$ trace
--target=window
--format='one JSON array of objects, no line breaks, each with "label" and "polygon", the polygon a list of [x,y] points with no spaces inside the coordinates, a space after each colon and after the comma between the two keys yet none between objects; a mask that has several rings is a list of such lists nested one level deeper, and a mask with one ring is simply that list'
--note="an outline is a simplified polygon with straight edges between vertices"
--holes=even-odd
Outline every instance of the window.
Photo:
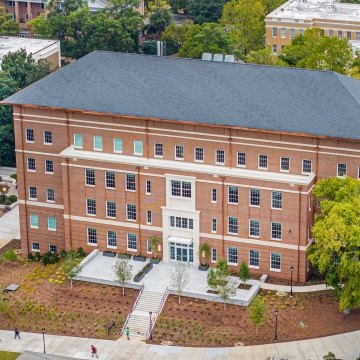
[{"label": "window", "polygon": [[212,220],[212,226],[211,231],[214,233],[218,232],[217,231],[217,221],[214,217]]},{"label": "window", "polygon": [[277,253],[271,253],[270,264],[270,270],[280,271],[281,269],[281,254]]},{"label": "window", "polygon": [[97,230],[94,228],[87,228],[87,238],[88,244],[97,244]]},{"label": "window", "polygon": [[203,162],[204,160],[204,149],[202,148],[197,148],[199,147],[195,148],[195,161]]},{"label": "window", "polygon": [[258,165],[259,169],[267,169],[268,167],[268,159],[267,155],[259,155],[259,163]]},{"label": "window", "polygon": [[105,174],[106,184],[106,188],[115,189],[115,172],[110,171],[106,171]]},{"label": "window", "polygon": [[56,217],[48,217],[48,230],[55,231],[56,231]]},{"label": "window", "polygon": [[340,177],[346,176],[347,166],[346,164],[337,164],[337,176]]},{"label": "window", "polygon": [[356,40],[359,41],[360,41],[360,32],[356,32]]},{"label": "window", "polygon": [[26,142],[29,143],[33,143],[34,141],[34,130],[32,129],[26,129]]},{"label": "window", "polygon": [[85,184],[88,186],[95,186],[95,170],[93,169],[85,169]]},{"label": "window", "polygon": [[283,171],[288,172],[290,168],[290,159],[287,157],[281,157],[280,162],[280,170]]},{"label": "window", "polygon": [[271,224],[271,239],[277,240],[281,240],[282,234],[282,225],[281,223],[273,222]]},{"label": "window", "polygon": [[32,251],[36,251],[36,252],[40,251],[40,244],[37,242],[33,242],[32,245]]},{"label": "window", "polygon": [[259,237],[260,235],[260,222],[259,220],[255,220],[251,219],[249,222],[249,236],[254,237]]},{"label": "window", "polygon": [[15,1],[9,1],[9,7],[15,7]]},{"label": "window", "polygon": [[346,34],[347,39],[350,40],[351,40],[351,31],[347,31]]},{"label": "window", "polygon": [[134,143],[134,155],[142,156],[143,154],[143,141],[141,141],[135,140]]},{"label": "window", "polygon": [[154,147],[155,149],[155,157],[161,157],[162,159],[163,155],[163,144],[159,143],[155,143]]},{"label": "window", "polygon": [[238,260],[238,249],[233,247],[229,247],[228,249],[227,247],[227,260],[229,264],[236,264],[237,266]]},{"label": "window", "polygon": [[50,244],[49,247],[49,251],[53,253],[56,253],[57,251],[57,246],[55,245]]},{"label": "window", "polygon": [[151,194],[151,182],[152,181],[148,180],[146,182],[146,194],[149,194],[147,195]]},{"label": "window", "polygon": [[224,164],[225,160],[225,154],[224,150],[216,150],[216,164]]},{"label": "window", "polygon": [[150,225],[151,223],[152,225],[152,212],[149,210],[147,210],[146,215],[146,223]]},{"label": "window", "polygon": [[[211,192],[211,202],[216,203],[217,201],[217,189],[213,188]],[[360,165],[359,167],[359,175],[360,173]]]},{"label": "window", "polygon": [[84,148],[83,147],[83,136],[80,134],[74,134],[74,147],[80,149]]},{"label": "window", "polygon": [[259,268],[259,251],[255,250],[249,250],[249,267],[255,268]]},{"label": "window", "polygon": [[250,189],[250,205],[253,206],[260,206],[260,190],[258,189]]},{"label": "window", "polygon": [[152,242],[149,240],[147,240],[147,253],[150,254],[151,254],[153,249],[152,248]]},{"label": "window", "polygon": [[122,139],[118,138],[116,138],[113,140],[114,152],[117,153],[122,153],[123,151],[123,144]]},{"label": "window", "polygon": [[127,204],[126,207],[127,220],[130,221],[136,221],[136,205],[134,204]]},{"label": "window", "polygon": [[189,218],[184,218],[180,217],[170,216],[170,227],[180,228],[184,229],[188,229],[192,230],[193,228],[193,219]]},{"label": "window", "polygon": [[273,27],[272,30],[272,35],[273,37],[277,37],[278,33],[277,29],[278,30],[276,27]]},{"label": "window", "polygon": [[295,29],[290,29],[290,37],[292,40],[295,36]]},{"label": "window", "polygon": [[191,183],[189,182],[175,180],[171,180],[171,192],[172,196],[180,197],[191,198]]},{"label": "window", "polygon": [[241,166],[245,167],[246,165],[246,154],[242,152],[238,152],[237,155],[237,165],[239,166]]},{"label": "window", "polygon": [[281,38],[286,38],[286,28],[281,28]]},{"label": "window", "polygon": [[304,29],[299,29],[299,33],[300,35],[304,35]]},{"label": "window", "polygon": [[96,215],[96,200],[94,199],[86,199],[87,215]]},{"label": "window", "polygon": [[228,233],[231,234],[238,234],[238,219],[233,217],[228,217]]},{"label": "window", "polygon": [[39,219],[38,215],[32,214],[30,214],[30,226],[31,228],[35,228],[38,229],[39,227]]},{"label": "window", "polygon": [[331,37],[333,37],[333,30],[329,30],[328,32],[328,36]]},{"label": "window", "polygon": [[216,264],[217,260],[217,250],[216,248],[212,248],[212,254],[211,252],[212,256],[212,259],[211,257],[212,262],[215,262]]},{"label": "window", "polygon": [[272,193],[272,200],[271,207],[274,209],[282,209],[282,192],[274,191]]},{"label": "window", "polygon": [[128,250],[137,250],[137,243],[136,234],[127,233],[127,246]]},{"label": "window", "polygon": [[44,144],[50,144],[48,145],[52,144],[52,132],[50,131],[44,131]]},{"label": "window", "polygon": [[[11,13],[12,20],[16,20],[16,14],[15,13]],[[14,1],[13,3],[15,3]]]},{"label": "window", "polygon": [[228,188],[228,203],[237,204],[238,204],[238,187],[230,186]]},{"label": "window", "polygon": [[45,173],[53,174],[54,172],[53,160],[45,160]]},{"label": "window", "polygon": [[41,9],[44,10],[45,8],[45,2],[41,2],[40,6],[41,4]]},{"label": "window", "polygon": [[116,218],[116,203],[113,201],[107,201],[106,204],[106,216],[109,218]]},{"label": "window", "polygon": [[181,145],[176,145],[175,148],[175,159],[179,159],[183,160],[184,158],[184,147]]},{"label": "window", "polygon": [[31,158],[28,158],[27,161],[28,167],[28,171],[36,171],[36,164],[35,159]]},{"label": "window", "polygon": [[117,233],[114,231],[107,231],[107,246],[112,248],[116,248],[117,246]]},{"label": "window", "polygon": [[273,53],[277,53],[277,46],[278,45],[274,44],[272,46],[272,51]]},{"label": "window", "polygon": [[30,185],[29,190],[29,199],[33,200],[37,200],[37,188],[35,187],[31,187]]},{"label": "window", "polygon": [[49,202],[55,202],[55,190],[50,188],[48,189],[46,189],[46,201]]},{"label": "window", "polygon": [[136,189],[136,185],[135,174],[126,174],[126,190],[131,191],[135,191]]},{"label": "window", "polygon": [[310,160],[303,160],[302,165],[302,172],[305,173],[311,173],[312,169],[312,161]]},{"label": "window", "polygon": [[358,179],[360,179],[360,164],[358,167]]},{"label": "window", "polygon": [[338,38],[341,39],[342,39],[343,35],[343,33],[340,29],[338,32]]},{"label": "window", "polygon": [[94,136],[93,141],[94,139],[94,150],[97,151],[102,151],[103,147],[103,141],[102,136]]}]

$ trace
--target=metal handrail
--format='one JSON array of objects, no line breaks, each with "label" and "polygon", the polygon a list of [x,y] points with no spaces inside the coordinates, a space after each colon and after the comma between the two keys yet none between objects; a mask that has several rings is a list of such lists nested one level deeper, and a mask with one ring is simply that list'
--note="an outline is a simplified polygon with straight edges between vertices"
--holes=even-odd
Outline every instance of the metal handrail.
[{"label": "metal handrail", "polygon": [[120,336],[122,336],[126,326],[129,320],[131,313],[129,314],[128,315],[126,319],[120,332]]},{"label": "metal handrail", "polygon": [[146,333],[146,341],[149,338],[154,327],[157,317],[158,314],[157,313],[153,313],[151,317],[151,323],[149,325],[148,329]]},{"label": "metal handrail", "polygon": [[159,305],[157,312],[158,316],[160,314],[165,303],[169,293],[169,291],[168,287],[167,287],[164,294],[162,299]]}]

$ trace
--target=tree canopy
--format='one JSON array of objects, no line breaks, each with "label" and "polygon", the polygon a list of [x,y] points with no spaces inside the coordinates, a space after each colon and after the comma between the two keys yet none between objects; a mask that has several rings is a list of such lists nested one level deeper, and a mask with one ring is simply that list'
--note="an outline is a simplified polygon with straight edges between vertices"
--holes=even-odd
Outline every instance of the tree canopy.
[{"label": "tree canopy", "polygon": [[14,35],[18,35],[19,31],[20,31],[19,24],[18,22],[13,20],[11,14],[6,14],[5,9],[6,8],[0,7],[0,36],[9,35],[7,36]]},{"label": "tree canopy", "polygon": [[188,0],[187,9],[188,14],[192,15],[195,23],[198,24],[217,22],[221,16],[223,9],[225,3],[230,0]]},{"label": "tree canopy", "polygon": [[317,270],[324,275],[326,284],[333,287],[339,299],[339,306],[340,310],[356,308],[360,308],[360,191],[360,181],[348,177],[344,179],[340,178],[332,178],[321,180],[317,183],[313,191],[320,206],[321,210],[321,214],[316,217],[315,224],[312,230],[315,242],[309,249],[309,259]]}]

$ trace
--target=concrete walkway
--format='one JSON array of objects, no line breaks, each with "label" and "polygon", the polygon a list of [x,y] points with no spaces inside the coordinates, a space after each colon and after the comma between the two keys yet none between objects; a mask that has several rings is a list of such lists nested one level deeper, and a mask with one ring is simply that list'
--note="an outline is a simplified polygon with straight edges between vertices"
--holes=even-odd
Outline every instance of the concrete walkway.
[{"label": "concrete walkway", "polygon": [[[314,292],[319,291],[330,290],[331,288],[332,287],[328,287],[324,284],[318,284],[316,285],[315,285],[293,286],[293,292],[296,293]],[[266,283],[261,283],[261,289],[277,291],[281,291],[290,292],[291,289],[290,286],[284,285],[279,285],[267,283],[265,282]],[[257,282],[258,281],[254,280],[250,280],[246,283],[253,284]]]},{"label": "concrete walkway", "polygon": [[20,233],[19,212],[19,208],[17,205],[15,208],[0,217],[0,249],[13,239],[20,239]]},{"label": "concrete walkway", "polygon": [[[320,338],[300,341],[253,346],[226,348],[191,348],[172,346],[149,345],[133,338],[129,341],[122,339],[115,341],[49,335],[45,335],[46,353],[62,356],[66,356],[78,359],[90,359],[90,345],[95,345],[99,352],[99,358],[105,360],[207,360],[264,360],[268,357],[278,356],[290,360],[320,360],[330,351],[334,353],[338,359],[347,360],[355,360],[360,354],[360,331]],[[22,352],[26,351],[43,352],[43,345],[42,334],[26,333],[21,334],[22,340],[15,340],[11,331],[0,331],[0,336],[2,340],[0,344],[0,350]]]}]

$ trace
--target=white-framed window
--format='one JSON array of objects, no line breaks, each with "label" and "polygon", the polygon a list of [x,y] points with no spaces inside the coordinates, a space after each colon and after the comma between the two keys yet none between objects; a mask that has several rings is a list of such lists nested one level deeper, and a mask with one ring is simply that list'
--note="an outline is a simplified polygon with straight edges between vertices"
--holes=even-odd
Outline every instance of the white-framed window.
[{"label": "white-framed window", "polygon": [[113,201],[107,201],[106,204],[106,216],[109,218],[116,218],[116,203]]},{"label": "white-framed window", "polygon": [[116,231],[109,231],[108,229],[107,234],[107,247],[112,248],[116,248],[117,246],[117,235]]},{"label": "white-framed window", "polygon": [[329,30],[328,32],[328,36],[331,37],[333,37],[333,30]]},{"label": "white-framed window", "polygon": [[87,241],[89,245],[96,245],[97,243],[97,230],[94,228],[87,228]]},{"label": "white-framed window", "polygon": [[82,134],[74,134],[74,147],[80,149],[84,148],[83,147],[83,138]]},{"label": "white-framed window", "polygon": [[154,156],[157,157],[162,158],[163,156],[163,144],[161,143],[155,143],[154,146]]},{"label": "white-framed window", "polygon": [[203,162],[204,160],[204,149],[202,148],[196,147],[194,150],[194,157],[196,162]]},{"label": "white-framed window", "polygon": [[250,206],[254,206],[259,207],[260,205],[260,190],[258,189],[250,189]]},{"label": "white-framed window", "polygon": [[96,200],[94,199],[88,199],[87,197],[86,202],[86,207],[87,215],[96,215]]},{"label": "white-framed window", "polygon": [[360,164],[358,167],[358,179],[360,179]]},{"label": "white-framed window", "polygon": [[259,220],[251,219],[249,221],[249,236],[252,237],[260,237],[260,222]]},{"label": "white-framed window", "polygon": [[121,138],[114,138],[113,141],[113,149],[114,153],[122,153],[123,151],[123,143]]},{"label": "white-framed window", "polygon": [[275,53],[273,54],[277,53],[277,46],[278,45],[274,44],[272,46],[272,53]]},{"label": "white-framed window", "polygon": [[266,155],[260,154],[258,160],[258,168],[261,169],[267,169],[268,167],[268,156]]},{"label": "white-framed window", "polygon": [[289,172],[290,168],[290,161],[289,157],[281,157],[280,160],[280,171],[285,172]]},{"label": "white-framed window", "polygon": [[280,272],[281,270],[281,254],[277,253],[271,253],[270,256],[270,270],[272,271],[276,271]]},{"label": "white-framed window", "polygon": [[46,189],[46,201],[49,202],[55,202],[55,190],[51,188],[47,188],[49,189]]},{"label": "white-framed window", "polygon": [[52,145],[52,132],[50,131],[44,131],[43,135],[44,137],[44,144],[48,145]]},{"label": "white-framed window", "polygon": [[111,189],[115,189],[116,182],[115,181],[115,172],[111,171],[106,171],[105,174],[105,184],[106,188]]},{"label": "white-framed window", "polygon": [[126,204],[126,217],[127,221],[136,221],[137,218],[136,213],[136,205],[134,204]]},{"label": "white-framed window", "polygon": [[30,227],[36,229],[40,228],[39,227],[39,216],[35,214],[30,214]]},{"label": "white-framed window", "polygon": [[137,249],[137,239],[136,234],[128,233],[127,234],[127,250],[130,251],[136,251]]},{"label": "white-framed window", "polygon": [[57,251],[57,246],[56,245],[50,244],[49,247],[49,251],[53,253],[56,253]]},{"label": "white-framed window", "polygon": [[188,229],[192,230],[193,228],[193,219],[189,218],[174,216],[170,216],[170,227],[177,228]]},{"label": "white-framed window", "polygon": [[40,244],[37,242],[32,242],[32,251],[37,252],[41,251],[40,250]]},{"label": "white-framed window", "polygon": [[95,136],[93,137],[94,145],[94,150],[97,151],[102,151],[103,149],[103,140],[102,136]]},{"label": "white-framed window", "polygon": [[281,38],[286,38],[286,28],[281,28]]},{"label": "white-framed window", "polygon": [[134,155],[141,156],[143,155],[143,141],[135,140],[134,143]]},{"label": "white-framed window", "polygon": [[[217,189],[213,188],[211,190],[211,201],[212,203],[216,203],[217,201]],[[359,169],[359,173],[360,175],[360,171]],[[359,168],[360,170],[360,165]]]},{"label": "white-framed window", "polygon": [[272,200],[271,205],[272,209],[282,209],[282,192],[276,191],[272,191]]},{"label": "white-framed window", "polygon": [[29,189],[29,199],[32,200],[37,200],[37,188],[32,186],[30,186]]},{"label": "white-framed window", "polygon": [[54,167],[53,160],[45,160],[45,173],[48,174],[53,174],[54,172]]},{"label": "white-framed window", "polygon": [[249,267],[252,268],[259,268],[259,251],[257,250],[249,250]]},{"label": "white-framed window", "polygon": [[36,162],[34,158],[27,158],[27,168],[29,172],[35,172],[36,170]]},{"label": "white-framed window", "polygon": [[52,231],[56,231],[56,217],[50,216],[48,218],[48,230]]},{"label": "white-framed window", "polygon": [[338,30],[338,38],[341,39],[342,39],[343,35],[343,31],[342,30]]},{"label": "white-framed window", "polygon": [[129,191],[136,191],[136,179],[135,174],[126,174],[126,190]]},{"label": "white-framed window", "polygon": [[304,31],[306,30],[302,29],[299,29],[299,35],[304,35]]},{"label": "white-framed window", "polygon": [[275,27],[273,27],[272,30],[272,35],[273,37],[277,37],[278,33],[278,29]]},{"label": "white-framed window", "polygon": [[237,165],[241,167],[246,167],[246,153],[242,152],[238,152],[237,155]]},{"label": "white-framed window", "polygon": [[217,164],[221,164],[222,166],[225,162],[225,151],[223,150],[216,150],[216,154],[215,163]]},{"label": "white-framed window", "polygon": [[147,240],[147,252],[148,254],[152,254],[152,249],[153,251],[152,246],[152,242],[149,240]]},{"label": "white-framed window", "polygon": [[176,180],[171,180],[171,195],[177,197],[191,198],[192,193],[191,186],[191,182],[182,181]]},{"label": "white-framed window", "polygon": [[146,182],[146,194],[149,195],[151,194],[151,182],[152,181],[148,180]]},{"label": "white-framed window", "polygon": [[212,233],[216,233],[217,231],[217,219],[215,218],[212,219],[212,224],[211,231]]},{"label": "white-framed window", "polygon": [[290,37],[292,40],[295,36],[295,29],[291,28],[290,31]]},{"label": "white-framed window", "polygon": [[234,186],[229,186],[228,189],[228,203],[233,204],[238,204],[238,187]]},{"label": "white-framed window", "polygon": [[347,39],[350,40],[351,40],[351,31],[347,31],[346,34]]},{"label": "white-framed window", "polygon": [[147,210],[146,213],[146,223],[149,225],[153,224],[152,223],[152,212],[149,210]]},{"label": "white-framed window", "polygon": [[179,160],[183,160],[184,158],[184,149],[183,145],[176,145],[175,148],[175,159]]},{"label": "white-framed window", "polygon": [[85,169],[85,185],[90,186],[95,186],[95,170],[93,169]]},{"label": "white-framed window", "polygon": [[211,251],[211,261],[214,263],[218,262],[217,261],[217,250],[216,248],[212,248]]},{"label": "white-framed window", "polygon": [[[14,13],[10,13],[10,14],[12,18],[12,20],[16,20],[16,14]],[[10,1],[9,3],[16,3],[14,1],[12,2]]]},{"label": "white-framed window", "polygon": [[10,0],[9,3],[9,7],[15,7],[15,1]]},{"label": "white-framed window", "polygon": [[32,129],[26,129],[26,143],[34,143],[34,130]]},{"label": "white-framed window", "polygon": [[237,235],[238,233],[238,219],[234,217],[228,217],[228,232],[229,234],[233,234]]},{"label": "white-framed window", "polygon": [[360,41],[360,32],[356,32],[355,36],[355,40],[358,41]]},{"label": "white-framed window", "polygon": [[340,164],[337,164],[337,175],[338,177],[342,177],[346,176],[347,170],[347,165],[342,163],[338,163]]},{"label": "white-framed window", "polygon": [[312,161],[310,160],[305,159],[303,160],[302,161],[302,172],[305,173],[311,173],[312,171]]},{"label": "white-framed window", "polygon": [[276,240],[281,240],[282,238],[282,224],[277,222],[271,222],[271,239]]},{"label": "white-framed window", "polygon": [[227,250],[227,261],[229,264],[236,265],[238,264],[238,249],[234,247],[228,247]]}]

